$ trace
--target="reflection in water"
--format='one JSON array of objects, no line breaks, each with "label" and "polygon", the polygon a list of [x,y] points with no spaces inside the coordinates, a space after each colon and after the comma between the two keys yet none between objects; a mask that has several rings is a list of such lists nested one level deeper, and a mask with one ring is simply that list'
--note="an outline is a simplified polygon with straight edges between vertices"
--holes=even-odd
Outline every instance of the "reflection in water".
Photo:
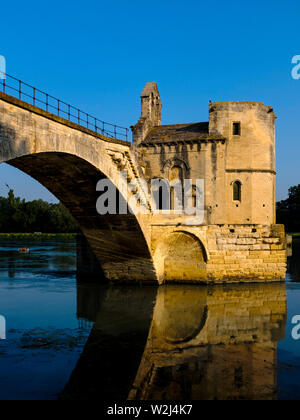
[{"label": "reflection in water", "polygon": [[[53,240],[26,242],[31,251],[29,255],[16,252],[24,244],[19,241],[3,241],[0,245],[0,311],[8,320],[8,340],[0,342],[0,399],[54,399],[61,394],[61,399],[84,400],[133,400],[262,399],[298,399],[300,395],[300,341],[293,340],[291,335],[292,317],[299,314],[300,285],[299,242],[294,242],[293,255],[290,259],[286,284],[219,286],[214,287],[196,286],[166,286],[158,289],[150,287],[106,287],[77,283],[77,311],[75,305],[76,282],[75,275],[76,263],[75,242]],[[288,322],[286,323],[287,310],[286,297],[288,302]]]},{"label": "reflection in water", "polygon": [[157,289],[153,287],[140,288],[136,287],[115,287],[107,288],[103,287],[78,285],[78,308],[77,312],[80,319],[84,318],[90,322],[94,321],[95,323],[84,350],[76,367],[61,397],[65,400],[98,400],[100,395],[102,400],[126,400],[140,363],[143,353],[152,319],[153,307]]},{"label": "reflection in water", "polygon": [[[76,368],[62,396],[63,399],[94,399],[100,393],[103,399],[172,400],[233,399],[275,399],[277,386],[277,342],[284,337],[286,318],[286,293],[284,284],[248,285],[206,287],[190,286],[164,286],[158,290],[150,288],[101,288],[95,289],[80,287],[78,291],[78,313],[90,321],[94,320],[95,324],[88,342]],[[156,302],[153,311],[154,298]]]},{"label": "reflection in water", "polygon": [[13,279],[15,276],[15,257],[13,253],[11,252],[9,253],[8,262],[8,274],[9,278]]},{"label": "reflection in water", "polygon": [[273,285],[256,285],[220,286],[209,288],[185,287],[164,287],[159,290],[148,340],[139,370],[130,393],[130,399],[160,400],[247,399],[274,399],[276,395],[276,358],[277,342],[284,337],[286,317],[286,294],[284,285],[271,284]]},{"label": "reflection in water", "polygon": [[[78,327],[78,321],[76,317],[76,248],[73,240],[39,239],[24,238],[20,239],[0,239],[0,315],[5,316],[7,329],[6,334],[7,340],[0,340],[0,400],[23,399],[57,399],[76,364],[90,332],[90,328]],[[19,254],[18,249],[25,247],[30,248],[30,254]]]}]

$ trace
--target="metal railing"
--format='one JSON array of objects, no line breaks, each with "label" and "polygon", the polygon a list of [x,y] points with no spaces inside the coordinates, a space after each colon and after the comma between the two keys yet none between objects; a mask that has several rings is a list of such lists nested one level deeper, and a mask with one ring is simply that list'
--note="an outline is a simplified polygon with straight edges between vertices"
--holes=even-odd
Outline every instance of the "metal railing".
[{"label": "metal railing", "polygon": [[105,122],[79,109],[32,86],[14,77],[0,71],[0,91],[10,95],[18,99],[26,102],[41,109],[91,130],[99,134],[116,139],[129,141],[130,140],[129,136],[130,132],[128,128]]}]

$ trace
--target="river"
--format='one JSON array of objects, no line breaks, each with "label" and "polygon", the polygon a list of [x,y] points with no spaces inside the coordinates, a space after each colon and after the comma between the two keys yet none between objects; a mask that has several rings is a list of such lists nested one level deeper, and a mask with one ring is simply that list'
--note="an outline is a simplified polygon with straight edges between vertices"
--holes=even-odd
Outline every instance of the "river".
[{"label": "river", "polygon": [[6,340],[0,340],[0,400],[89,400],[102,398],[106,400],[142,400],[265,399],[300,399],[300,341],[293,338],[292,318],[300,313],[300,242],[295,242],[293,255],[289,260],[286,284],[204,286],[124,287],[108,287],[76,281],[76,244],[73,240],[51,239],[26,241],[26,246],[30,248],[30,254],[19,254],[18,249],[24,246],[24,240],[7,240],[0,241],[0,315],[6,319]]}]

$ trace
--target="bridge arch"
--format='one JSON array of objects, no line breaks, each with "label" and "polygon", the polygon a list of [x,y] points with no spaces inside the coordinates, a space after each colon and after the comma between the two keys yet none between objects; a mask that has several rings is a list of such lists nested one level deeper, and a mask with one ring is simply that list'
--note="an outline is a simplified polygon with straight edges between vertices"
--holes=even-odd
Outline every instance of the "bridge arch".
[{"label": "bridge arch", "polygon": [[207,260],[207,254],[204,246],[197,236],[185,231],[177,230],[168,234],[161,240],[157,246],[153,257],[157,275],[160,284],[166,283],[170,281],[185,282],[193,283],[206,282],[207,278],[206,266]]},{"label": "bridge arch", "polygon": [[1,93],[0,98],[0,163],[7,163],[30,175],[44,186],[64,204],[77,221],[103,271],[106,280],[118,282],[146,282],[157,283],[156,276],[150,252],[150,233],[142,215],[135,216],[131,214],[99,216],[96,210],[96,202],[99,195],[96,191],[97,182],[103,178],[108,178],[115,186],[119,185],[120,170],[128,171],[129,178],[137,175],[130,154],[130,143],[105,137],[11,97]]},{"label": "bridge arch", "polygon": [[57,152],[45,152],[18,157],[5,162],[19,169],[38,181],[63,203],[78,223],[80,229],[86,238],[96,259],[99,263],[101,269],[98,274],[102,271],[102,280],[108,280],[121,282],[148,281],[156,281],[151,257],[143,231],[136,217],[130,213],[123,215],[99,215],[96,210],[96,200],[99,195],[96,191],[96,185],[99,180],[107,177],[102,171],[83,159],[75,155]]}]

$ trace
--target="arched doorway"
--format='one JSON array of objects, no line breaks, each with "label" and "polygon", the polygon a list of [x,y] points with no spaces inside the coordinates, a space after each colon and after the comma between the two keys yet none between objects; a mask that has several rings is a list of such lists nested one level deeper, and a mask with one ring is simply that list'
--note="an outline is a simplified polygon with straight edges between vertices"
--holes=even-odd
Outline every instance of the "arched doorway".
[{"label": "arched doorway", "polygon": [[175,282],[196,282],[194,283],[205,282],[207,278],[206,263],[207,259],[205,250],[200,240],[195,236],[187,232],[177,231],[168,235],[164,239],[158,246],[154,255],[154,262],[160,283]]}]

